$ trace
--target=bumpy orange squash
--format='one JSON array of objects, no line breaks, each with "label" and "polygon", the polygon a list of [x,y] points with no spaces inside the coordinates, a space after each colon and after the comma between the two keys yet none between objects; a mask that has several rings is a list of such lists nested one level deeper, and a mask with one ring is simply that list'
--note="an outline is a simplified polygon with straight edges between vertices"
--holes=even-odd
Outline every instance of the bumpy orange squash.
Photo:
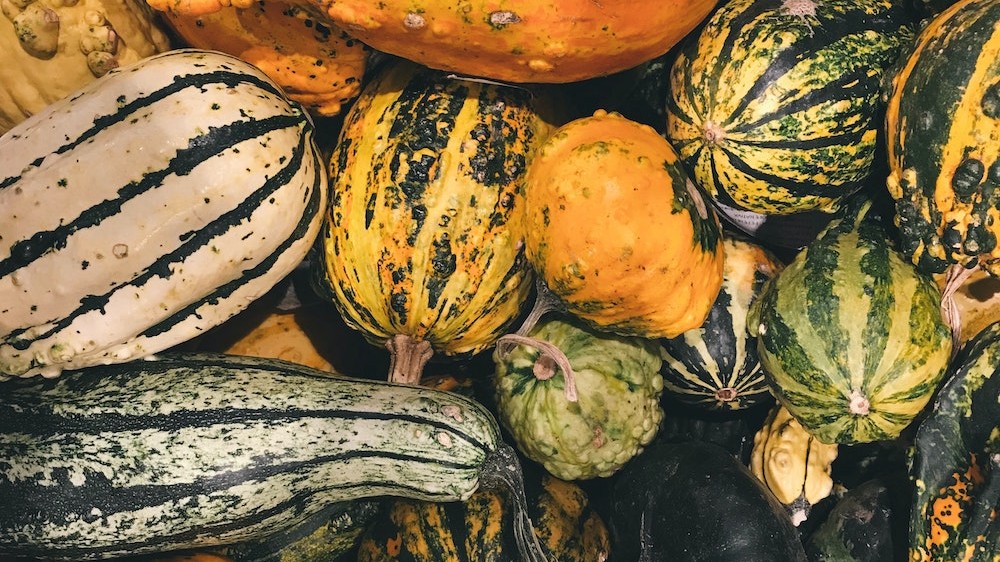
[{"label": "bumpy orange squash", "polygon": [[192,47],[221,51],[238,57],[258,67],[281,86],[289,97],[301,103],[311,112],[325,117],[339,114],[343,105],[358,95],[370,49],[330,24],[324,16],[309,10],[307,6],[278,0],[254,3],[246,8],[227,7],[206,15],[185,15],[168,8],[164,14],[166,22]]},{"label": "bumpy orange squash", "polygon": [[[311,0],[325,8],[333,22],[355,37],[377,49],[413,60],[433,68],[506,81],[560,83],[576,81],[628,69],[665,53],[704,18],[715,4],[715,0],[518,0],[503,2],[479,0]],[[208,3],[229,0],[199,0]]]},{"label": "bumpy orange squash", "polygon": [[723,252],[719,220],[685,173],[672,146],[651,127],[599,109],[593,116],[574,120],[552,133],[528,167],[522,228],[528,260],[550,290],[571,313],[595,325],[623,335],[672,338],[703,323],[722,286]]}]

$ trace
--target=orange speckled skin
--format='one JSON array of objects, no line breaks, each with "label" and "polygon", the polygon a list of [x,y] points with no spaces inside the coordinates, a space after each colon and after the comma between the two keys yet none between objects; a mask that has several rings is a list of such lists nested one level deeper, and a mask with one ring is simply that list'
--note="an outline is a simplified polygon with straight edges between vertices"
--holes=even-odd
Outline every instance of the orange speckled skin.
[{"label": "orange speckled skin", "polygon": [[556,130],[529,165],[522,228],[526,252],[534,269],[573,314],[617,334],[672,338],[703,323],[721,288],[724,255],[718,219],[711,207],[706,205],[683,171],[674,148],[651,128],[615,114],[598,111],[594,116],[576,120]]},{"label": "orange speckled skin", "polygon": [[379,50],[407,58],[433,68],[509,82],[565,83],[609,74],[630,68],[665,53],[708,15],[717,0],[516,0],[503,2],[486,0],[309,0],[319,3],[328,13],[332,21],[353,36]]}]

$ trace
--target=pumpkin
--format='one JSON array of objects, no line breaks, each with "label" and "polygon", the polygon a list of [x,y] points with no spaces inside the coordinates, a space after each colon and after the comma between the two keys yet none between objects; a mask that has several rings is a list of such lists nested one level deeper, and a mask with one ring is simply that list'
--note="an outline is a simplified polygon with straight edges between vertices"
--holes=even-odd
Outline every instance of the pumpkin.
[{"label": "pumpkin", "polygon": [[736,0],[722,4],[702,29],[687,40],[672,65],[667,110],[667,137],[677,148],[694,181],[730,216],[743,209],[765,215],[784,215],[808,211],[833,212],[847,196],[861,189],[872,170],[882,119],[879,82],[912,34],[906,12],[894,0]]},{"label": "pumpkin", "polygon": [[[441,503],[396,499],[376,519],[363,536],[358,551],[358,562],[521,562],[513,541],[512,514],[504,497],[492,491],[479,491],[464,502]],[[526,470],[525,484],[529,515],[534,523],[534,532],[549,562],[599,562],[607,559],[609,554],[609,537],[604,521],[590,505],[587,493],[574,483],[564,481],[537,470]]]},{"label": "pumpkin", "polygon": [[838,445],[821,443],[795,420],[785,407],[778,405],[772,409],[762,428],[755,435],[750,466],[751,472],[767,486],[787,509],[796,527],[808,517],[813,506],[830,495],[833,490],[832,465],[838,454]]},{"label": "pumpkin", "polygon": [[[527,82],[566,83],[625,70],[665,53],[705,17],[715,4],[715,0],[572,0],[521,1],[500,3],[477,0],[459,3],[437,0],[408,1],[398,0],[324,0],[317,3],[324,7],[334,23],[355,37],[379,50],[397,55],[437,69],[509,82]],[[194,0],[190,3],[217,3],[221,0]]]},{"label": "pumpkin", "polygon": [[406,61],[393,60],[372,78],[347,115],[330,162],[332,193],[314,264],[317,292],[335,304],[347,323],[375,345],[389,345],[393,358],[392,379],[415,383],[431,353],[454,357],[474,354],[492,345],[518,315],[531,290],[533,277],[516,233],[508,224],[515,210],[521,206],[527,165],[553,126],[542,116],[547,96],[524,89],[456,79]]},{"label": "pumpkin", "polygon": [[288,97],[302,104],[306,109],[319,116],[339,115],[343,106],[359,94],[369,49],[329,23],[324,15],[299,2],[269,0],[255,3],[246,8],[227,7],[213,13],[199,16],[179,14],[168,8],[163,14],[166,22],[189,46],[226,52],[255,65],[282,87]]},{"label": "pumpkin", "polygon": [[857,443],[896,438],[926,405],[942,379],[952,353],[951,333],[940,312],[940,293],[930,276],[921,273],[889,244],[883,222],[871,210],[871,200],[859,197],[777,276],[769,282],[752,306],[746,323],[757,338],[759,355],[773,393],[806,430],[825,443]]},{"label": "pumpkin", "polygon": [[659,371],[661,363],[658,346],[652,340],[619,336],[590,329],[568,317],[548,317],[533,327],[528,336],[560,350],[568,360],[571,371],[561,370],[551,356],[531,343],[517,345],[508,352],[499,345],[493,355],[496,368],[493,379],[499,420],[511,433],[524,456],[543,465],[552,474],[567,481],[609,476],[641,451],[655,436],[663,415],[659,402],[663,381]]},{"label": "pumpkin", "polygon": [[605,331],[648,338],[671,337],[702,325],[722,285],[723,252],[719,219],[689,180],[673,148],[653,128],[599,109],[592,116],[576,119],[560,127],[544,142],[538,155],[529,163],[522,226],[525,250],[532,267],[566,311]]},{"label": "pumpkin", "polygon": [[0,49],[5,60],[0,67],[0,134],[54,102],[74,92],[119,66],[128,66],[146,57],[168,50],[171,46],[164,26],[142,0],[85,0],[77,2],[47,2],[31,0],[9,0],[1,3],[4,17],[0,17]]},{"label": "pumpkin", "polygon": [[746,316],[750,305],[757,296],[766,282],[780,271],[783,265],[770,251],[750,240],[731,235],[723,240],[725,258],[721,289],[707,317],[700,327],[685,332],[679,336],[661,341],[664,361],[662,370],[665,391],[681,402],[709,410],[740,410],[771,402],[772,398],[761,368],[754,338],[749,337],[746,325]]},{"label": "pumpkin", "polygon": [[913,441],[913,456],[911,460],[911,475],[915,483],[910,514],[910,560],[924,562],[997,560],[1000,556],[1000,523],[996,520],[1000,501],[1000,366],[1000,323],[993,323],[968,342],[956,356],[948,373],[947,379],[926,418],[920,423]]},{"label": "pumpkin", "polygon": [[960,0],[929,22],[922,30],[893,77],[886,116],[886,138],[890,171],[886,186],[894,201],[902,251],[925,272],[940,273],[955,263],[965,268],[977,264],[995,275],[1000,275],[1000,247],[996,244],[1000,226],[1000,132],[1000,48],[1000,36],[995,31],[1000,22],[1000,4],[982,0]]}]

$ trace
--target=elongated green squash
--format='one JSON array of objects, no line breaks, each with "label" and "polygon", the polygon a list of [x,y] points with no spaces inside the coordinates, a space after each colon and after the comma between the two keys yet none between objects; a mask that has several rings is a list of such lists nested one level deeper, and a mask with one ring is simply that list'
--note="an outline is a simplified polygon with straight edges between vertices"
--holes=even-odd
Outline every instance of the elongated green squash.
[{"label": "elongated green squash", "polygon": [[255,541],[291,528],[334,503],[387,494],[436,501],[460,501],[497,478],[520,482],[520,472],[511,448],[502,443],[495,419],[477,402],[453,393],[338,376],[278,360],[211,354],[165,354],[159,358],[67,372],[55,380],[35,379],[8,383],[0,409],[0,498],[5,498],[0,517],[0,554],[79,560]]},{"label": "elongated green squash", "polygon": [[308,115],[260,71],[237,58],[215,52],[179,49],[115,70],[25,121],[0,138],[0,348],[0,379],[11,376],[57,375],[61,370],[122,361],[162,351],[189,339],[235,315],[281,280],[303,260],[318,232],[327,197],[327,178]]}]

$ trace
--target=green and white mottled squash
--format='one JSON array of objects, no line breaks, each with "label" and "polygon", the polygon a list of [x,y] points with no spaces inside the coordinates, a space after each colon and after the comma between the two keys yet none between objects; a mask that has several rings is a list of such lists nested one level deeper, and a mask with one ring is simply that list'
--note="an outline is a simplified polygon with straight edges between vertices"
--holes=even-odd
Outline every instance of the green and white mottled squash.
[{"label": "green and white mottled squash", "polygon": [[578,480],[609,476],[640,452],[655,436],[663,415],[659,400],[663,387],[659,350],[655,340],[620,336],[590,328],[568,316],[544,318],[527,333],[533,339],[555,347],[567,358],[573,374],[568,375],[545,350],[530,343],[521,343],[509,351],[499,345],[493,355],[495,365],[494,384],[499,419],[512,434],[518,447],[525,456],[541,464],[553,475],[564,480]]},{"label": "green and white mottled squash", "polygon": [[[0,495],[5,501],[0,517],[0,557],[23,556],[67,560],[85,560],[259,541],[295,527],[338,502],[385,496],[399,496],[432,501],[459,501],[493,485],[505,486],[513,509],[524,506],[523,483],[515,451],[502,441],[496,420],[480,403],[454,393],[334,375],[285,361],[218,354],[164,353],[158,358],[66,372],[57,379],[27,379],[6,384],[0,410]],[[530,536],[530,526],[520,536]]]},{"label": "green and white mottled squash", "polygon": [[931,276],[921,273],[889,244],[883,223],[871,211],[871,201],[859,197],[783,270],[765,288],[748,315],[747,326],[757,338],[760,359],[773,393],[807,431],[826,443],[848,444],[896,438],[926,405],[944,375],[953,347],[949,328],[941,317],[941,295]]},{"label": "green and white mottled squash", "polygon": [[749,336],[746,324],[747,312],[767,281],[775,276],[784,267],[776,256],[755,242],[731,235],[722,239],[725,257],[722,286],[705,322],[698,328],[688,331],[675,338],[662,340],[664,391],[679,401],[705,410],[739,410],[767,403],[773,399],[761,368],[756,346],[756,339]]},{"label": "green and white mottled squash", "polygon": [[1000,522],[997,515],[1000,502],[1000,323],[993,323],[968,342],[957,355],[948,373],[948,378],[934,402],[933,407],[918,428],[914,441],[911,475],[914,481],[913,502],[910,514],[910,560],[917,562],[961,561],[966,562],[992,562],[1000,559]]},{"label": "green and white mottled squash", "polygon": [[167,349],[222,323],[273,287],[302,261],[318,233],[327,198],[327,178],[309,116],[260,71],[235,57],[207,51],[177,50],[144,59],[137,64],[112,71],[75,94],[53,104],[0,137],[0,339],[0,376],[56,375],[63,369],[130,360]]},{"label": "green and white mottled squash", "polygon": [[331,160],[332,197],[320,238],[316,269],[317,290],[335,303],[347,322],[375,345],[389,344],[394,350],[393,378],[416,382],[422,364],[419,358],[412,365],[404,356],[426,356],[432,352],[450,356],[473,354],[490,346],[515,321],[532,287],[533,277],[517,233],[507,225],[513,211],[521,205],[524,177],[529,160],[552,128],[539,111],[547,96],[524,89],[459,79],[399,59],[380,69],[347,114]]},{"label": "green and white mottled squash", "polygon": [[894,75],[885,121],[890,171],[886,186],[895,202],[902,249],[922,270],[938,274],[953,264],[969,267],[977,263],[995,276],[1000,275],[1000,247],[997,243],[1000,227],[1000,108],[1000,6],[996,1],[961,0],[926,24]]},{"label": "green and white mottled squash", "polygon": [[892,0],[735,0],[722,4],[698,34],[689,36],[671,67],[670,92],[667,102],[667,138],[676,146],[694,181],[726,211],[747,210],[766,215],[785,215],[809,210],[833,212],[844,198],[860,189],[872,170],[882,119],[880,84],[884,73],[912,35],[904,9]]}]

